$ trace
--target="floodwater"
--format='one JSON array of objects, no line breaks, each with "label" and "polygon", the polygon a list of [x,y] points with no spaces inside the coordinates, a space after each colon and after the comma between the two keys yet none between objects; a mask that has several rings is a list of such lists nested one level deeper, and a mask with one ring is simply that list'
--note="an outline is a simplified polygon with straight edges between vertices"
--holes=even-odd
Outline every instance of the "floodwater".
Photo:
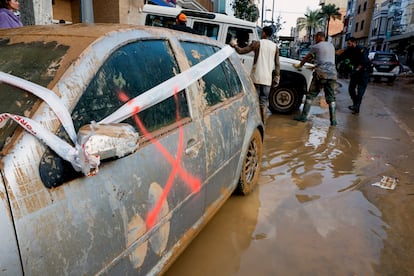
[{"label": "floodwater", "polygon": [[[311,122],[303,123],[294,121],[291,116],[269,115],[266,129],[261,177],[259,187],[249,196],[233,196],[229,200],[172,266],[166,275],[216,275],[414,275],[414,173],[413,169],[414,153],[414,122],[414,86],[402,81],[391,86],[384,84],[370,84],[363,102],[360,115],[352,115],[347,108],[350,103],[346,90],[348,81],[341,80],[337,95],[338,113],[338,127],[330,127],[327,107],[322,97],[316,100],[311,110]],[[397,180],[397,186],[393,191],[371,185],[381,181],[383,175]]]}]

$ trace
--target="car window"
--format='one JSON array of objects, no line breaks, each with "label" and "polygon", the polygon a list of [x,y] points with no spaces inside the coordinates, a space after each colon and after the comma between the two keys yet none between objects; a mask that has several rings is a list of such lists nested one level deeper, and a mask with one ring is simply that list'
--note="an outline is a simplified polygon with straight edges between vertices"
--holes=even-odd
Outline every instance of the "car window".
[{"label": "car window", "polygon": [[204,35],[213,39],[217,40],[218,36],[219,29],[219,25],[218,24],[214,24],[196,21],[195,21],[193,25],[193,28],[198,34],[203,35]]},{"label": "car window", "polygon": [[[115,111],[124,104],[125,100],[134,98],[179,73],[179,68],[168,42],[163,40],[148,40],[131,43],[120,48],[111,54],[98,71],[86,89],[72,113],[74,124],[76,130],[92,121],[99,121]],[[189,110],[184,90],[176,94],[177,101],[174,96],[139,113],[138,117],[144,127],[149,131],[153,131],[174,123],[178,120],[189,116]],[[44,185],[49,188],[58,186],[63,183],[81,176],[81,174],[74,171],[70,163],[65,161],[48,148],[44,154],[40,163],[39,172]],[[125,121],[136,127],[142,135],[142,132],[134,120],[129,119]],[[57,135],[69,141],[65,132],[61,129]]]},{"label": "car window", "polygon": [[250,44],[252,40],[253,34],[253,30],[251,29],[242,28],[238,27],[229,27],[228,30],[226,37],[226,44],[229,44],[230,40],[233,39],[237,39],[237,43],[239,47],[244,47]]},{"label": "car window", "polygon": [[[112,113],[125,103],[125,99],[131,99],[143,93],[157,85],[173,77],[179,73],[179,68],[167,41],[161,40],[146,40],[132,43],[124,46],[117,50],[110,56],[99,70],[89,85],[72,113],[72,116],[76,130],[92,121],[99,121]],[[175,122],[176,120],[176,105],[174,97],[170,98],[150,108],[139,113],[138,116],[147,130],[152,131]],[[189,111],[184,91],[178,93],[180,113],[180,118],[189,117]],[[129,123],[134,124],[130,119]]]},{"label": "car window", "polygon": [[393,62],[397,61],[397,59],[395,55],[389,54],[377,54],[374,56],[374,60],[378,61]]},{"label": "car window", "polygon": [[145,21],[145,25],[151,26],[162,27],[166,27],[168,28],[175,24],[176,20],[175,21],[175,17],[164,16],[158,15],[148,14],[146,17]]},{"label": "car window", "polygon": [[[202,79],[204,82],[204,91],[206,100],[209,106],[217,104],[242,92],[242,85],[234,67],[228,59],[222,63],[204,76]],[[220,48],[209,45],[189,42],[180,42],[185,51],[186,55],[192,66],[197,64],[217,52]]]}]

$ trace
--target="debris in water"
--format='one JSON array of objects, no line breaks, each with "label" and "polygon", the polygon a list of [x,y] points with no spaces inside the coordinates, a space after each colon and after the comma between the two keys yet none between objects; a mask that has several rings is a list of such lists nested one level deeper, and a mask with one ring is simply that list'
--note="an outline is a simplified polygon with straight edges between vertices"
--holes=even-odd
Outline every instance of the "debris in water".
[{"label": "debris in water", "polygon": [[394,190],[396,186],[399,181],[397,178],[394,178],[386,176],[382,176],[382,178],[380,182],[377,182],[370,185],[375,186],[385,189]]}]

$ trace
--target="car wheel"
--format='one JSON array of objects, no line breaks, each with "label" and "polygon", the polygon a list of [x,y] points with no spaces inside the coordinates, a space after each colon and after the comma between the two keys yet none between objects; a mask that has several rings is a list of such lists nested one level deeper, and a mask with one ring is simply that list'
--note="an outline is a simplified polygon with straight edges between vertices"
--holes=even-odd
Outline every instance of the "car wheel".
[{"label": "car wheel", "polygon": [[274,113],[289,114],[294,112],[299,108],[302,98],[297,91],[293,88],[281,86],[271,89],[269,97],[269,108],[273,114]]},{"label": "car wheel", "polygon": [[259,179],[261,167],[262,157],[263,142],[261,134],[257,128],[253,134],[249,143],[247,151],[242,164],[242,168],[240,177],[238,185],[236,189],[236,193],[246,195],[253,191],[257,184]]}]

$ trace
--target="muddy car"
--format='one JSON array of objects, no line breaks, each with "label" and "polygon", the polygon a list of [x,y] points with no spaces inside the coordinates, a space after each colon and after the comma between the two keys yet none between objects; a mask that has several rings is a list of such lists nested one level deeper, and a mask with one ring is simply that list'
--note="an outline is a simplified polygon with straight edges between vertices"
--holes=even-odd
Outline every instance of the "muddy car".
[{"label": "muddy car", "polygon": [[393,53],[389,52],[376,52],[372,54],[371,63],[372,71],[370,74],[370,76],[375,79],[373,80],[379,82],[382,78],[385,78],[391,83],[395,81],[397,77],[400,73],[400,63],[397,55]]},{"label": "muddy car", "polygon": [[0,203],[0,275],[158,275],[166,269],[234,191],[247,195],[257,185],[261,163],[263,129],[254,86],[244,70],[239,70],[242,64],[232,48],[205,37],[158,28],[121,25],[79,25],[63,26],[32,26],[0,31],[0,148],[1,152]]}]

